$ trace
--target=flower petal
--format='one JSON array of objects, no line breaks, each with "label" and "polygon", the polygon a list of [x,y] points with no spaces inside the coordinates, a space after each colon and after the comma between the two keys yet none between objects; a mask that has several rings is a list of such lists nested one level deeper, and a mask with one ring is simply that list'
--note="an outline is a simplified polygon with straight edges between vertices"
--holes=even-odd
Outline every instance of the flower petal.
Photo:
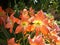
[{"label": "flower petal", "polygon": [[22,27],[20,25],[16,27],[15,34],[17,34],[21,32],[22,32]]},{"label": "flower petal", "polygon": [[42,32],[44,35],[48,35],[49,31],[47,27],[44,25],[40,27],[41,34]]}]

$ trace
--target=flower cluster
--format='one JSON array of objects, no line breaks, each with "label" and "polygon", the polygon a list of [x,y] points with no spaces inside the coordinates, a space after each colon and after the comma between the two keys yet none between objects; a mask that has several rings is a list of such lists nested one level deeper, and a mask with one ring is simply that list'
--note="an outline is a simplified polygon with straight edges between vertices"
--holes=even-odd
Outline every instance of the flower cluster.
[{"label": "flower cluster", "polygon": [[[59,35],[60,31],[59,33],[60,29],[59,26],[57,24],[54,19],[54,17],[50,17],[41,10],[37,12],[34,11],[34,9],[32,9],[32,6],[29,10],[25,9],[21,10],[19,14],[20,14],[18,18],[17,18],[13,15],[17,12],[13,12],[9,15],[11,16],[7,16],[6,24],[4,21],[5,24],[4,24],[6,29],[9,29],[9,32],[12,33],[13,33],[13,28],[15,23],[18,24],[18,25],[14,31],[14,34],[17,35],[20,33],[24,34],[23,35],[23,40],[22,38],[23,41],[21,42],[20,40],[16,40],[16,42],[15,42],[14,38],[15,40],[15,37],[12,38],[11,36],[11,39],[8,39],[8,45],[22,45],[22,42],[24,43],[25,42],[25,43],[28,41],[30,45],[49,45],[47,44],[52,45],[60,45],[60,39]],[[26,42],[24,41],[24,40],[26,36],[27,40]],[[0,17],[1,18],[0,21],[3,21],[6,19],[2,20],[1,15]],[[33,35],[31,34],[34,33]],[[32,35],[32,39],[31,37]],[[19,43],[15,43],[17,42]],[[27,43],[26,45],[28,45]],[[5,15],[4,14],[4,16],[5,16]],[[0,22],[0,24],[1,24],[1,23]]]}]

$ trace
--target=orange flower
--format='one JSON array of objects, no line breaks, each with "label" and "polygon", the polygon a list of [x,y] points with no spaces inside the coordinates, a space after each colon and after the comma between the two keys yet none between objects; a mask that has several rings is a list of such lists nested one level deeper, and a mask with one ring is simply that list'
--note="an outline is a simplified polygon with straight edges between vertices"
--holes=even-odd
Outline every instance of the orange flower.
[{"label": "orange flower", "polygon": [[14,25],[11,19],[8,17],[7,20],[7,24],[5,24],[5,28],[9,28],[10,30],[9,29],[10,33],[12,33],[13,25]]},{"label": "orange flower", "polygon": [[26,32],[30,32],[34,31],[35,27],[36,26],[30,25],[29,25],[26,30],[28,31]]},{"label": "orange flower", "polygon": [[52,28],[54,28],[54,22],[53,21],[55,20],[49,19],[48,22],[48,26]]},{"label": "orange flower", "polygon": [[56,43],[56,45],[60,45],[60,40],[57,40]]},{"label": "orange flower", "polygon": [[35,24],[40,25],[40,26],[46,22],[47,23],[49,21],[45,20],[46,18],[46,17],[43,12],[42,10],[38,12],[36,13],[38,14],[35,14],[34,18],[30,19],[32,20],[33,19],[32,23]]},{"label": "orange flower", "polygon": [[30,45],[45,45],[43,41],[43,39],[41,35],[39,35],[36,37],[35,35],[33,39],[30,38],[30,35],[28,38]]},{"label": "orange flower", "polygon": [[6,14],[4,10],[3,10],[1,6],[0,7],[0,16],[5,15]]},{"label": "orange flower", "polygon": [[36,27],[36,36],[38,36],[40,32],[40,27]]},{"label": "orange flower", "polygon": [[50,30],[50,34],[53,36],[56,36],[57,33],[56,30],[52,30],[51,32]]},{"label": "orange flower", "polygon": [[[49,32],[48,27],[47,29],[48,21],[42,10],[38,12],[36,13],[38,14],[35,14],[34,20],[32,17],[31,21],[33,19],[33,21],[32,22],[35,27],[36,31],[36,35],[38,35],[40,31],[45,35],[47,35]],[[44,25],[46,26],[43,26]]]},{"label": "orange flower", "polygon": [[0,5],[0,24],[4,24],[5,25],[7,17],[5,12]]},{"label": "orange flower", "polygon": [[49,29],[44,25],[43,24],[40,28],[41,33],[45,34],[43,35],[48,35],[49,31]]},{"label": "orange flower", "polygon": [[54,30],[50,32],[50,34],[49,38],[53,40],[55,41],[53,42],[57,42],[58,41],[60,37],[58,37],[56,30]]},{"label": "orange flower", "polygon": [[22,11],[20,16],[18,17],[21,18],[23,20],[27,19],[25,20],[29,19],[28,10],[27,9],[23,9],[23,11]]},{"label": "orange flower", "polygon": [[22,21],[22,19],[19,25],[19,27],[18,25],[15,31],[15,34],[17,34],[21,32],[21,31],[25,32],[29,24],[29,22],[27,21]]},{"label": "orange flower", "polygon": [[23,9],[22,15],[26,15],[24,16],[28,15],[28,10],[27,9]]},{"label": "orange flower", "polygon": [[15,12],[13,12],[10,16],[10,18],[14,24],[15,23],[20,24],[20,20],[18,18],[14,17]]},{"label": "orange flower", "polygon": [[9,32],[10,31],[11,34],[12,32],[14,23],[20,24],[20,20],[19,19],[14,17],[15,12],[11,14],[10,17],[7,18],[7,24],[5,26],[6,28],[10,28]]},{"label": "orange flower", "polygon": [[21,45],[16,43],[15,42],[15,38],[12,38],[8,40],[7,39],[8,45]]},{"label": "orange flower", "polygon": [[20,33],[22,31],[25,33],[28,26],[29,26],[29,22],[28,19],[24,19],[24,18],[20,20],[20,22],[19,27],[18,25],[15,31],[15,34]]},{"label": "orange flower", "polygon": [[45,13],[41,10],[40,11],[36,13],[38,14],[34,16],[37,16],[34,18],[42,21],[47,17],[43,14]]},{"label": "orange flower", "polygon": [[[29,30],[30,31],[32,31],[33,30],[31,25],[30,24],[29,17],[27,9],[25,9],[20,13],[22,13],[19,18],[21,18],[19,26],[18,25],[15,31],[16,34],[20,32],[21,31],[25,32],[24,33],[24,34]],[[20,28],[19,29],[19,27],[20,27]],[[31,29],[32,30],[30,30],[30,29]]]},{"label": "orange flower", "polygon": [[21,32],[22,32],[22,27],[20,25],[16,27],[15,34],[17,34]]},{"label": "orange flower", "polygon": [[51,34],[50,38],[56,42],[56,45],[60,45],[60,38],[57,34],[56,30],[52,31],[51,30]]}]

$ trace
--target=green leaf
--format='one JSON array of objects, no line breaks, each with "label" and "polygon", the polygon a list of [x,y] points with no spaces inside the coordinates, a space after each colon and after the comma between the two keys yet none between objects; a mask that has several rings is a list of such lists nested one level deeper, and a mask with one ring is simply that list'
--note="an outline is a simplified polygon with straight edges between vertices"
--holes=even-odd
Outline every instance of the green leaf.
[{"label": "green leaf", "polygon": [[1,39],[0,37],[0,44],[3,45],[7,45],[7,40]]}]

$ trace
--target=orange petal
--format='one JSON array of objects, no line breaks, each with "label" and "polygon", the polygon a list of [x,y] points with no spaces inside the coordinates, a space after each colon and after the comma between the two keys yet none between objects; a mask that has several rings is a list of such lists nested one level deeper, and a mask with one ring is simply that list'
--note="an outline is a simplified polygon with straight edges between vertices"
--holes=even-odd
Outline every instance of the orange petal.
[{"label": "orange petal", "polygon": [[41,34],[42,32],[44,35],[48,35],[49,31],[47,27],[44,25],[40,27]]},{"label": "orange petal", "polygon": [[8,45],[13,45],[15,43],[14,38],[12,38],[8,40]]},{"label": "orange petal", "polygon": [[5,28],[9,28],[13,26],[9,23],[8,22],[5,26]]},{"label": "orange petal", "polygon": [[51,35],[48,37],[56,42],[57,38],[56,36],[51,36]]},{"label": "orange petal", "polygon": [[31,7],[30,6],[29,13],[29,14],[31,17],[35,15],[34,13],[35,13],[33,8]]},{"label": "orange petal", "polygon": [[10,18],[14,24],[15,23],[20,24],[20,19],[19,19],[15,17],[14,16],[15,12],[11,14]]},{"label": "orange petal", "polygon": [[9,29],[10,33],[12,33],[13,25],[9,23],[8,22],[5,26],[5,28],[9,28],[10,30]]},{"label": "orange petal", "polygon": [[36,14],[39,16],[37,16],[40,20],[44,20],[46,18],[43,11],[41,10]]},{"label": "orange petal", "polygon": [[54,36],[57,34],[56,30],[52,30],[54,31],[51,31],[51,35],[55,35]]},{"label": "orange petal", "polygon": [[47,25],[48,25],[48,19],[46,17],[43,21],[44,24]]},{"label": "orange petal", "polygon": [[20,24],[20,20],[17,18],[14,19],[15,23]]},{"label": "orange petal", "polygon": [[56,45],[60,45],[60,40],[57,40],[56,43]]},{"label": "orange petal", "polygon": [[29,35],[28,39],[30,44],[31,45],[44,45],[43,39],[42,36],[38,35],[37,37],[35,36],[32,40]]},{"label": "orange petal", "polygon": [[18,26],[17,27],[15,31],[15,34],[17,34],[21,32],[22,31],[22,27],[20,25]]},{"label": "orange petal", "polygon": [[36,29],[36,36],[39,35],[40,32],[40,28],[38,26]]},{"label": "orange petal", "polygon": [[29,32],[34,31],[34,27],[35,28],[33,25],[29,25],[27,28],[28,33]]},{"label": "orange petal", "polygon": [[16,43],[15,42],[15,38],[12,38],[8,40],[7,39],[8,45],[20,45]]},{"label": "orange petal", "polygon": [[12,27],[11,27],[9,31],[10,31],[11,34],[13,29]]}]

